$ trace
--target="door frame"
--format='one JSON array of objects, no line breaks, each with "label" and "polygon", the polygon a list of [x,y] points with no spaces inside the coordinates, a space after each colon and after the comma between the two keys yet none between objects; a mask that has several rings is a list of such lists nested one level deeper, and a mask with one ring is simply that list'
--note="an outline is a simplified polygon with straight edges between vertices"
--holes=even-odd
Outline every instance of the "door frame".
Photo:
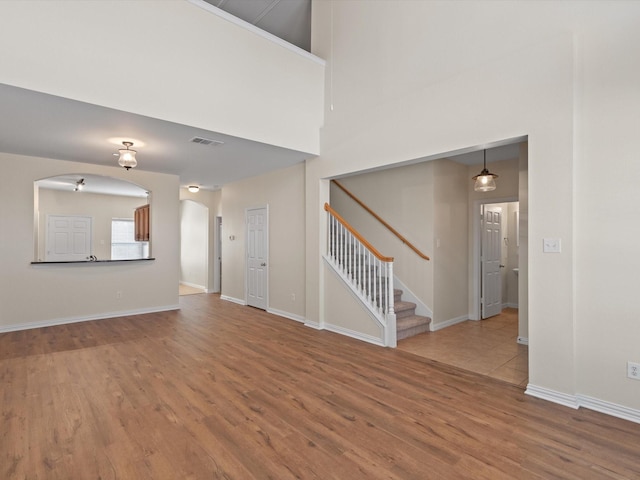
[{"label": "door frame", "polygon": [[266,299],[265,311],[268,311],[269,307],[269,276],[270,272],[269,227],[269,204],[264,204],[245,208],[245,240],[244,263],[244,299],[245,305],[248,305],[249,295],[248,288],[249,266],[248,260],[249,246],[249,229],[248,227],[249,211],[253,210],[264,209],[266,213],[265,227],[266,231],[265,240],[266,273],[265,277],[266,281],[265,290],[265,301]]},{"label": "door frame", "polygon": [[482,240],[481,231],[481,207],[487,204],[519,202],[518,196],[510,196],[508,197],[498,197],[486,198],[475,200],[471,206],[472,210],[470,217],[472,222],[472,239],[471,280],[469,314],[469,319],[478,321],[481,320],[481,307],[480,303],[481,293],[481,267],[480,248]]}]

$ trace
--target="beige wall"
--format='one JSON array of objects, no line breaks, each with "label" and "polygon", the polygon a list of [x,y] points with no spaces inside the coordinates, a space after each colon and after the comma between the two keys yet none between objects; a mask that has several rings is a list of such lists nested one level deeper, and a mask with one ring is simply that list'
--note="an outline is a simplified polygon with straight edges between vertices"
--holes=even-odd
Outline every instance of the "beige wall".
[{"label": "beige wall", "polygon": [[472,185],[465,166],[446,160],[435,160],[433,181],[434,197],[434,225],[435,247],[432,259],[434,265],[433,324],[432,328],[437,328],[439,324],[451,320],[468,318],[468,269],[469,259],[468,250],[469,240],[468,217],[468,198]]},{"label": "beige wall", "polygon": [[283,312],[301,320],[305,318],[305,246],[304,242],[305,222],[304,201],[305,195],[304,178],[305,164],[298,164],[291,167],[256,177],[226,185],[222,189],[223,234],[222,245],[222,295],[246,302],[245,280],[246,258],[246,234],[245,219],[246,209],[268,205],[269,239],[269,281],[268,310]]},{"label": "beige wall", "polygon": [[102,260],[111,258],[111,228],[112,218],[134,219],[134,209],[147,203],[146,198],[140,198],[111,195],[92,194],[85,192],[79,192],[44,189],[40,189],[38,207],[39,227],[38,256],[37,260],[44,261],[45,257],[46,235],[46,223],[47,215],[79,215],[92,217],[92,254]]},{"label": "beige wall", "polygon": [[[106,317],[121,314],[177,308],[178,299],[179,234],[178,211],[178,180],[177,176],[133,170],[128,172],[120,168],[99,166],[49,159],[4,154],[0,154],[0,214],[4,226],[0,231],[0,263],[2,267],[0,278],[0,330],[24,328],[35,325]],[[83,173],[111,176],[131,181],[151,191],[151,254],[157,260],[108,264],[57,265],[32,266],[34,251],[34,181],[48,176]],[[122,298],[117,298],[117,291],[122,292]]]},{"label": "beige wall", "polygon": [[[639,227],[628,224],[640,197],[634,183],[638,170],[634,130],[639,122],[637,105],[640,101],[640,31],[637,27],[640,5],[636,2],[345,2],[313,2],[313,51],[327,59],[331,78],[326,84],[325,123],[322,133],[321,156],[307,163],[307,317],[319,318],[324,294],[317,284],[323,227],[320,206],[328,197],[325,179],[421,158],[432,158],[510,138],[528,137],[528,328],[531,384],[539,392],[589,396],[640,410],[639,384],[625,377],[626,360],[639,361],[636,337],[640,337],[640,323],[636,321],[634,297],[635,245]],[[546,236],[563,240],[561,254],[543,254],[541,244]]]},{"label": "beige wall", "polygon": [[[186,1],[123,1],[111,0],[84,2],[72,1],[10,1],[0,1],[0,82],[42,92],[306,152],[318,153],[318,130],[322,123],[324,65],[322,61],[289,50]],[[134,73],[120,75],[120,70]]]},{"label": "beige wall", "polygon": [[[339,182],[424,253],[428,256],[432,256],[434,236],[434,217],[433,165],[430,161],[413,165],[368,173],[341,179]],[[333,184],[331,190],[331,205],[340,214],[384,255],[394,257],[394,274],[424,303],[431,308],[433,304],[433,263],[422,259],[341,190]]]}]

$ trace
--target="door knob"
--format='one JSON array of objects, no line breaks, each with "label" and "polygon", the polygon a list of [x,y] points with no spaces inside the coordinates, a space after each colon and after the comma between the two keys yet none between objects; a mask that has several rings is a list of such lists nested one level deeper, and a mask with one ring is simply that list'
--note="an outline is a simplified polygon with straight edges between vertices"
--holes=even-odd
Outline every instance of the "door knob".
[{"label": "door knob", "polygon": [[499,265],[499,268],[505,268],[505,265],[501,265],[503,264]]},{"label": "door knob", "polygon": [[261,266],[264,266],[262,267],[266,266],[266,263],[261,263]]}]

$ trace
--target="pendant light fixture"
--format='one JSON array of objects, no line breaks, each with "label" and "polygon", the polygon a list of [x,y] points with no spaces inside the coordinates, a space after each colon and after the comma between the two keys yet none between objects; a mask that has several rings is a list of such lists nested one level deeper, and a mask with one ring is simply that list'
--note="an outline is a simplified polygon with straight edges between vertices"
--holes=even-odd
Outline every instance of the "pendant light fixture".
[{"label": "pendant light fixture", "polygon": [[117,150],[119,151],[119,157],[118,161],[119,165],[128,170],[137,166],[137,162],[135,157],[137,152],[129,148],[134,144],[128,141],[123,141],[122,143],[126,148]]},{"label": "pendant light fixture", "polygon": [[487,192],[495,190],[496,186],[495,179],[499,176],[490,172],[486,167],[486,148],[484,151],[484,163],[483,170],[477,175],[471,178],[476,181],[474,185],[474,190],[478,192]]},{"label": "pendant light fixture", "polygon": [[76,182],[76,187],[75,185],[74,191],[78,192],[79,191],[83,190],[83,189],[85,185],[84,178],[82,178]]}]

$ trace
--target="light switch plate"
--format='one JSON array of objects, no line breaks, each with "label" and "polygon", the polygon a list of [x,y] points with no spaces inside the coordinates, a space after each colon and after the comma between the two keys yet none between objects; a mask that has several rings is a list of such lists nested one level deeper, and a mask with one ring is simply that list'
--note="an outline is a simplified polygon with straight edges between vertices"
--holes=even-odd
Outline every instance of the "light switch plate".
[{"label": "light switch plate", "polygon": [[543,253],[561,253],[561,239],[557,238],[543,238]]}]

